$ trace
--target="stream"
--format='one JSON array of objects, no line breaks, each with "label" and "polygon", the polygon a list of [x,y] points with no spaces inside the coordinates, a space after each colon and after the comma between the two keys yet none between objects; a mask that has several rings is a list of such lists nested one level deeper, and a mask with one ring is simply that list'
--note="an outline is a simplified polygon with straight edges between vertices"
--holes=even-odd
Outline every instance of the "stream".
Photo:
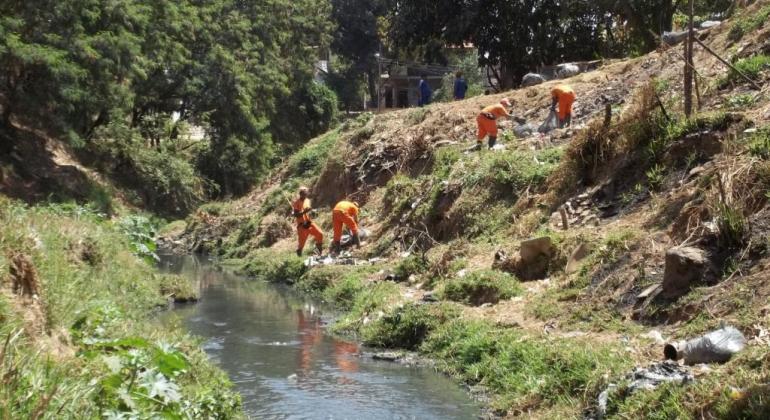
[{"label": "stream", "polygon": [[320,311],[317,303],[302,297],[283,286],[243,278],[218,269],[196,257],[164,257],[161,266],[164,271],[183,275],[200,288],[201,300],[197,304],[177,305],[173,313],[191,333],[204,339],[203,348],[212,360],[226,372],[243,398],[244,412],[251,418],[268,419],[462,419],[479,418],[482,409],[456,383],[429,368],[408,366],[359,356],[362,350],[357,343],[341,340],[326,333],[325,325],[330,319]]}]

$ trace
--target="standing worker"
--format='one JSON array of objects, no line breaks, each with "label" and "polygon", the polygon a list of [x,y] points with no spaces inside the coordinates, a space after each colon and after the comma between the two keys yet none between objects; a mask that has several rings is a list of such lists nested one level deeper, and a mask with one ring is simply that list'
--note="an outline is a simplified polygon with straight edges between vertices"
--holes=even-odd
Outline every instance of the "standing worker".
[{"label": "standing worker", "polygon": [[571,125],[571,119],[572,107],[576,97],[575,93],[569,85],[561,84],[554,87],[551,92],[552,96],[552,102],[551,111],[556,111],[556,105],[558,104],[559,129],[567,126]]},{"label": "standing worker", "polygon": [[311,219],[309,214],[312,210],[311,204],[308,197],[309,191],[307,187],[299,187],[299,197],[292,205],[293,210],[292,215],[296,219],[297,225],[298,241],[297,256],[301,256],[309,235],[314,237],[317,253],[321,254],[323,249],[323,235],[320,229]]},{"label": "standing worker", "polygon": [[465,99],[465,96],[468,89],[468,86],[466,81],[463,77],[462,71],[457,71],[455,76],[454,87],[454,100],[461,100]]},{"label": "standing worker", "polygon": [[511,102],[507,99],[502,99],[499,104],[488,106],[481,111],[477,118],[478,133],[477,136],[477,143],[475,149],[480,151],[483,139],[488,135],[489,136],[488,145],[490,149],[494,147],[496,143],[498,131],[497,122],[497,118],[506,117],[512,118],[507,109],[512,106]]},{"label": "standing worker", "polygon": [[357,203],[345,200],[336,204],[333,210],[332,220],[333,226],[333,241],[331,245],[331,253],[339,253],[341,250],[341,241],[343,226],[347,226],[351,233],[354,244],[360,249],[360,239],[358,233],[358,221],[359,207]]},{"label": "standing worker", "polygon": [[419,95],[418,106],[422,107],[428,105],[431,101],[432,91],[427,81],[427,76],[423,73],[419,82]]}]

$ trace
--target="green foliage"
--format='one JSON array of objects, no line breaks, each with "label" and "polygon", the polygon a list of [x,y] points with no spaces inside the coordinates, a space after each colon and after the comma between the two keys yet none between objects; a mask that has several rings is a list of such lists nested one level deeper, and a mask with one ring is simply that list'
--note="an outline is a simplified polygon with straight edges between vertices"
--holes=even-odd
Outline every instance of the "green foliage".
[{"label": "green foliage", "polygon": [[[464,53],[459,57],[454,60],[449,60],[451,65],[461,72],[467,84],[466,98],[471,98],[483,94],[485,82],[478,63],[478,54],[474,50],[472,54]],[[450,72],[443,77],[441,87],[434,93],[434,101],[439,102],[451,101],[454,100],[454,85],[456,78],[455,72]]]},{"label": "green foliage", "polygon": [[415,349],[427,338],[430,333],[443,324],[459,315],[459,309],[449,304],[429,305],[423,305],[408,303],[391,311],[378,320],[364,326],[361,332],[364,343],[375,347]]},{"label": "green foliage", "polygon": [[745,34],[753,32],[763,26],[770,16],[770,6],[765,6],[755,13],[745,13],[736,18],[728,34],[728,38],[733,41],[739,41]]},{"label": "green foliage", "polygon": [[[0,198],[0,271],[7,272],[9,263],[4,256],[12,252],[22,252],[29,256],[37,271],[42,289],[39,303],[46,319],[36,319],[34,328],[26,327],[23,335],[20,328],[30,322],[29,313],[12,310],[4,295],[0,298],[0,375],[4,378],[0,393],[0,416],[10,418],[98,418],[102,417],[177,418],[188,416],[204,418],[233,418],[239,415],[240,398],[232,392],[225,374],[213,367],[191,338],[172,328],[163,327],[149,317],[157,307],[165,303],[160,290],[167,281],[131,254],[127,236],[147,238],[141,220],[112,222],[90,209],[69,204],[56,204],[43,207],[30,207]],[[72,339],[61,343],[61,348],[74,350],[74,356],[62,351],[54,360],[34,339],[42,331],[70,330]],[[108,264],[75,264],[72,260],[72,241],[88,237],[88,246]]]},{"label": "green foliage", "polygon": [[651,190],[655,191],[659,191],[662,187],[665,180],[665,173],[666,171],[664,165],[657,164],[645,172],[647,179],[648,183]]},{"label": "green foliage", "polygon": [[[336,111],[336,99],[328,89],[311,82],[318,53],[330,45],[330,3],[309,0],[262,2],[219,1],[209,2],[158,0],[150,3],[133,0],[120,2],[64,0],[30,7],[23,2],[0,5],[0,72],[9,78],[0,88],[0,120],[5,127],[12,116],[28,121],[46,121],[46,128],[88,149],[105,140],[128,141],[127,137],[112,138],[96,131],[101,127],[126,126],[156,148],[164,143],[179,144],[187,141],[181,133],[186,125],[196,125],[206,134],[202,146],[186,162],[195,162],[199,171],[218,184],[221,195],[241,194],[267,173],[273,152],[272,141],[287,142],[303,141],[328,128]],[[132,161],[148,163],[137,168],[155,184],[146,188],[166,196],[178,188],[173,177],[164,184],[163,177],[169,173],[182,175],[190,169],[172,155],[156,158],[147,151]],[[148,146],[130,145],[126,148],[139,153]],[[192,189],[178,192],[189,199]],[[253,30],[253,22],[260,22],[259,30]]]},{"label": "green foliage", "polygon": [[599,388],[602,375],[608,372],[618,372],[630,364],[623,355],[616,352],[611,346],[568,339],[540,339],[526,336],[515,330],[496,327],[483,322],[457,319],[435,330],[423,345],[422,350],[441,361],[447,371],[472,384],[481,384],[499,396],[494,406],[518,412],[522,410],[534,410],[559,404],[580,405]]},{"label": "green foliage", "polygon": [[399,261],[394,270],[394,274],[396,278],[403,281],[408,279],[412,275],[420,274],[424,272],[428,269],[428,261],[422,256],[413,254]]},{"label": "green foliage", "polygon": [[757,98],[752,94],[747,93],[743,94],[731,95],[727,100],[727,107],[733,110],[740,110],[745,109],[751,106],[756,102]]},{"label": "green foliage", "polygon": [[155,241],[156,233],[156,226],[147,218],[143,216],[132,215],[122,218],[118,223],[119,229],[130,239],[130,248],[133,253],[147,262],[152,265],[159,261],[159,257],[156,253],[157,249],[157,245]]},{"label": "green foliage", "polygon": [[339,137],[339,132],[335,130],[326,134],[323,136],[310,142],[290,157],[288,164],[289,175],[293,178],[298,179],[305,179],[317,175],[323,167],[330,156],[330,153],[335,150]]},{"label": "green foliage", "polygon": [[340,280],[335,282],[332,286],[323,291],[323,296],[325,301],[330,302],[342,310],[351,310],[356,302],[357,297],[364,292],[365,288],[363,281],[360,275],[354,272],[346,275]]},{"label": "green foliage", "polygon": [[483,270],[471,272],[462,277],[449,280],[444,286],[441,292],[441,297],[448,300],[476,306],[486,303],[496,303],[503,300],[509,299],[521,293],[521,288],[518,281],[512,276],[506,273],[494,270]]},{"label": "green foliage", "polygon": [[471,187],[478,186],[491,189],[499,194],[512,200],[516,199],[517,195],[528,188],[535,189],[543,185],[550,174],[557,166],[559,160],[560,152],[556,151],[543,152],[540,156],[544,157],[544,161],[538,161],[529,153],[517,151],[485,154],[468,169],[462,179],[465,185]]},{"label": "green foliage", "polygon": [[[762,72],[770,69],[770,56],[762,54],[758,54],[747,58],[742,58],[733,63],[733,66],[742,73],[751,79],[757,81]],[[732,83],[742,83],[745,81],[739,73],[731,69],[727,76],[720,82],[720,87],[724,88]]]},{"label": "green foliage", "polygon": [[751,135],[748,141],[749,152],[753,156],[766,160],[770,159],[770,128],[764,128]]},{"label": "green foliage", "polygon": [[739,249],[746,241],[749,230],[748,222],[740,209],[726,204],[720,203],[717,209],[718,212],[716,221],[719,233],[720,245],[726,249]]},{"label": "green foliage", "polygon": [[192,302],[199,300],[199,292],[193,286],[192,282],[182,276],[174,275],[161,275],[159,278],[160,285],[159,289],[162,295],[167,297],[179,303]]},{"label": "green foliage", "polygon": [[242,273],[249,276],[259,278],[271,282],[292,284],[299,281],[307,271],[306,267],[303,259],[292,254],[281,254],[269,249],[258,249],[247,257],[246,262],[241,269]]}]

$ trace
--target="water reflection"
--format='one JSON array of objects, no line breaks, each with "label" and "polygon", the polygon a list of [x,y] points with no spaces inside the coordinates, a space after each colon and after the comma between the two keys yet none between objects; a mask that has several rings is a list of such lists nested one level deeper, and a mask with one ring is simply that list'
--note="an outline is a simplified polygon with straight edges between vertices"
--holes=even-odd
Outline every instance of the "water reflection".
[{"label": "water reflection", "polygon": [[335,339],[324,334],[324,319],[314,303],[306,301],[285,289],[257,281],[243,279],[211,268],[191,258],[177,259],[164,259],[164,269],[186,276],[200,286],[202,300],[196,305],[184,306],[175,312],[191,332],[206,339],[203,348],[229,375],[243,397],[245,411],[253,418],[300,419],[430,419],[475,418],[480,411],[457,386],[446,378],[429,370],[412,368],[360,358],[358,344]]}]

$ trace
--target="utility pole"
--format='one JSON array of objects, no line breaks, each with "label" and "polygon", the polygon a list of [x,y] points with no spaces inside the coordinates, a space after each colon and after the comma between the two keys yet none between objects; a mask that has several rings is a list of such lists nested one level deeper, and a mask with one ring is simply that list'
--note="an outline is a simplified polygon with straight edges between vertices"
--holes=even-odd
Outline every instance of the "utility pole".
[{"label": "utility pole", "polygon": [[684,111],[687,118],[691,117],[692,111],[692,98],[693,76],[694,63],[693,62],[694,30],[693,16],[694,14],[694,0],[689,0],[688,9],[688,36],[685,45],[685,62],[686,60],[684,71]]}]

